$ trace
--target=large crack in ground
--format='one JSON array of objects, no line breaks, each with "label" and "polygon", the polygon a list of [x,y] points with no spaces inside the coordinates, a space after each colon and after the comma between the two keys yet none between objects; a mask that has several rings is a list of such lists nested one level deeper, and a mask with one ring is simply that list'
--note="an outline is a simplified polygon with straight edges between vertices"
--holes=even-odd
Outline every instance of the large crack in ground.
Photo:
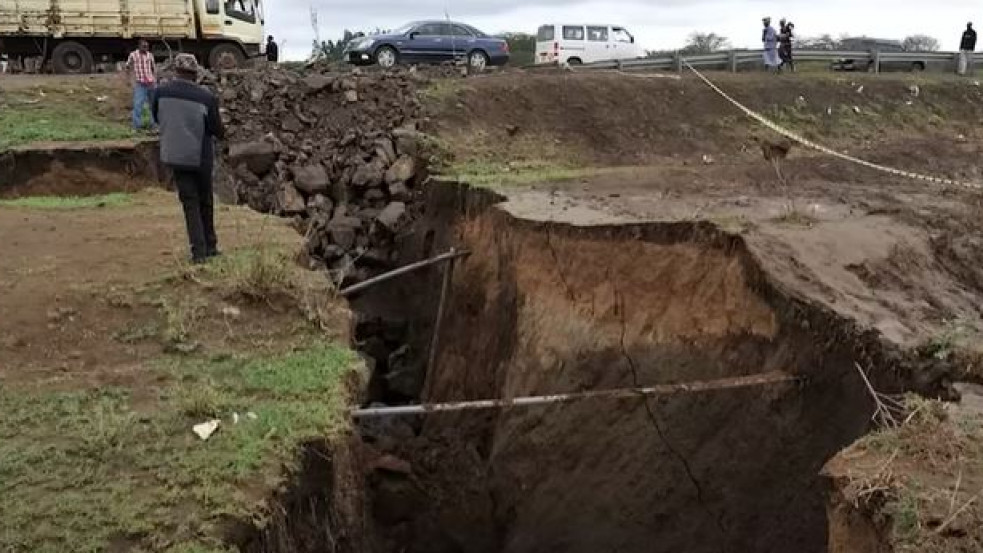
[{"label": "large crack in ground", "polygon": [[[430,392],[414,401],[451,401],[559,393],[703,380],[781,370],[803,377],[808,384],[790,391],[757,389],[666,399],[600,402],[475,414],[443,414],[408,420],[393,419],[364,426],[370,540],[377,551],[748,551],[825,551],[826,525],[819,469],[828,458],[869,430],[871,405],[853,363],[869,366],[879,389],[896,391],[916,387],[903,357],[876,335],[775,284],[740,239],[704,223],[660,223],[618,226],[578,227],[518,219],[492,204],[499,200],[491,194],[452,185],[432,185],[426,214],[411,234],[426,239],[434,254],[453,246],[473,251],[457,268],[435,373],[418,376]],[[361,318],[376,320],[376,328],[401,327],[417,362],[407,363],[422,372],[439,289],[439,270],[384,286],[352,301]],[[404,241],[404,262],[420,259],[417,238]]]}]

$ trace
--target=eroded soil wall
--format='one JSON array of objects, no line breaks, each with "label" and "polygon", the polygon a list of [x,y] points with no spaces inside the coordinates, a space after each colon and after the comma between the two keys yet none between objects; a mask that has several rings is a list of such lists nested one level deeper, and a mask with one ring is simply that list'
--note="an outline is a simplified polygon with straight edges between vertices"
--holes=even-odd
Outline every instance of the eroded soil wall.
[{"label": "eroded soil wall", "polygon": [[[868,429],[871,405],[853,363],[875,368],[874,380],[883,391],[906,387],[904,373],[879,370],[898,361],[876,337],[773,284],[739,237],[721,232],[709,224],[683,223],[581,228],[520,220],[491,204],[488,194],[435,186],[424,225],[405,243],[407,255],[422,257],[453,244],[473,251],[456,269],[436,370],[418,386],[424,401],[445,401],[559,393],[703,380],[781,370],[804,377],[799,387],[768,387],[681,396],[660,400],[589,401],[567,406],[527,408],[467,415],[432,415],[423,420],[387,421],[363,429],[372,450],[409,461],[410,472],[382,470],[369,477],[377,550],[442,551],[688,551],[823,552],[826,547],[826,523],[819,471],[825,461]],[[437,269],[355,302],[362,316],[402,317],[418,372],[422,369],[441,277]]]},{"label": "eroded soil wall", "polygon": [[123,144],[64,146],[23,150],[14,150],[0,153],[0,198],[46,195],[89,195],[113,192],[128,192],[151,186],[159,186],[168,179],[159,161],[158,148],[156,141]]}]

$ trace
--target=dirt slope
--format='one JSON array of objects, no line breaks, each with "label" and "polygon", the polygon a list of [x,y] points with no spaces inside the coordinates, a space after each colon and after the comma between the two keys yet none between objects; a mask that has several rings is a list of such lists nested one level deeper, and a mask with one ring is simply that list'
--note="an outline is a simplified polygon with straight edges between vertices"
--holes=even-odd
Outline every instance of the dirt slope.
[{"label": "dirt slope", "polygon": [[[699,164],[703,155],[711,155],[719,161],[738,159],[757,147],[749,138],[760,133],[743,115],[690,74],[680,79],[631,76],[613,73],[557,74],[524,74],[519,73],[450,82],[430,91],[435,111],[435,126],[460,162],[514,162],[518,160],[542,160],[575,165]],[[976,82],[940,76],[809,74],[773,76],[715,74],[710,77],[744,104],[803,134],[881,161],[901,161],[914,154],[918,167],[941,153],[948,162],[979,151],[980,123],[983,118],[983,89]],[[973,165],[963,162],[952,168],[937,161],[934,168],[980,175]],[[879,151],[889,143],[894,152]]]}]

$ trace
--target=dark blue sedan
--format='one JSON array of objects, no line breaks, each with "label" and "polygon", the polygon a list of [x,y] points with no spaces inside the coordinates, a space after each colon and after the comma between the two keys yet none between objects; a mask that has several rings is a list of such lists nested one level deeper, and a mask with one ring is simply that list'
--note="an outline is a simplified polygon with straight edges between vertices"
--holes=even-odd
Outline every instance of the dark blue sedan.
[{"label": "dark blue sedan", "polygon": [[465,60],[472,70],[482,71],[486,66],[507,64],[510,55],[508,45],[505,40],[491,37],[468,25],[449,21],[423,21],[411,23],[389,33],[353,39],[346,47],[345,56],[350,63],[360,65],[376,64],[388,68],[400,64],[434,64],[461,59]]}]

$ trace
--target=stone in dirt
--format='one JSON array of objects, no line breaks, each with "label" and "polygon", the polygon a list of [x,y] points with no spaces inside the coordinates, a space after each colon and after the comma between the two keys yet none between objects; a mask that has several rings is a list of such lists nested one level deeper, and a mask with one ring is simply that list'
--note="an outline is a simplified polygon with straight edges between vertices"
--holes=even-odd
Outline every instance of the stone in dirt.
[{"label": "stone in dirt", "polygon": [[416,159],[407,155],[402,155],[386,173],[385,177],[386,183],[391,185],[397,183],[407,183],[416,175]]},{"label": "stone in dirt", "polygon": [[404,183],[397,183],[390,184],[389,189],[390,197],[394,200],[404,202],[410,199],[411,195],[411,192]]},{"label": "stone in dirt", "polygon": [[276,160],[276,154],[274,145],[268,142],[260,140],[252,142],[232,144],[229,149],[229,159],[233,167],[244,163],[251,172],[257,175],[264,175],[272,168]]},{"label": "stone in dirt", "polygon": [[302,81],[309,91],[310,92],[318,92],[332,86],[336,80],[336,78],[329,74],[315,74],[303,78]]},{"label": "stone in dirt", "polygon": [[283,183],[280,188],[277,194],[277,203],[280,213],[287,215],[292,215],[306,212],[306,205],[303,198],[294,186],[289,183]]},{"label": "stone in dirt", "polygon": [[295,133],[301,132],[304,128],[301,122],[296,115],[290,114],[284,117],[281,127],[284,131]]},{"label": "stone in dirt", "polygon": [[352,177],[352,185],[356,187],[376,187],[382,184],[385,177],[385,171],[383,166],[377,160],[370,163],[362,165],[356,170]]},{"label": "stone in dirt", "polygon": [[346,250],[350,250],[355,245],[358,232],[361,227],[361,220],[356,217],[339,216],[332,219],[327,228],[333,243]]},{"label": "stone in dirt", "polygon": [[381,138],[376,141],[376,155],[384,164],[389,165],[393,164],[398,159],[395,148],[392,141],[388,138]]},{"label": "stone in dirt", "polygon": [[377,217],[377,222],[394,233],[399,227],[406,212],[406,203],[396,201],[389,204]]},{"label": "stone in dirt", "polygon": [[400,474],[408,475],[412,473],[412,467],[409,462],[387,454],[380,457],[371,464],[370,470],[375,471],[382,471]]},{"label": "stone in dirt", "polygon": [[372,202],[380,201],[385,199],[386,197],[385,193],[380,190],[381,189],[374,188],[367,190],[364,196],[365,200]]},{"label": "stone in dirt", "polygon": [[349,90],[345,92],[345,100],[349,103],[354,103],[359,101],[359,96],[357,91],[353,90]]},{"label": "stone in dirt", "polygon": [[310,198],[309,198],[307,206],[309,211],[325,214],[330,214],[334,207],[334,205],[331,199],[321,194],[316,194]]},{"label": "stone in dirt", "polygon": [[327,172],[323,166],[318,164],[303,166],[296,166],[291,169],[294,176],[296,187],[308,195],[327,192],[330,188],[330,181]]},{"label": "stone in dirt", "polygon": [[406,397],[418,397],[423,386],[422,373],[418,364],[414,363],[410,354],[410,349],[408,345],[404,345],[389,355],[389,372],[384,376],[390,390]]},{"label": "stone in dirt", "polygon": [[400,128],[393,130],[392,134],[396,143],[396,149],[398,154],[402,156],[418,157],[420,153],[420,145],[423,135],[414,129],[406,128]]}]

